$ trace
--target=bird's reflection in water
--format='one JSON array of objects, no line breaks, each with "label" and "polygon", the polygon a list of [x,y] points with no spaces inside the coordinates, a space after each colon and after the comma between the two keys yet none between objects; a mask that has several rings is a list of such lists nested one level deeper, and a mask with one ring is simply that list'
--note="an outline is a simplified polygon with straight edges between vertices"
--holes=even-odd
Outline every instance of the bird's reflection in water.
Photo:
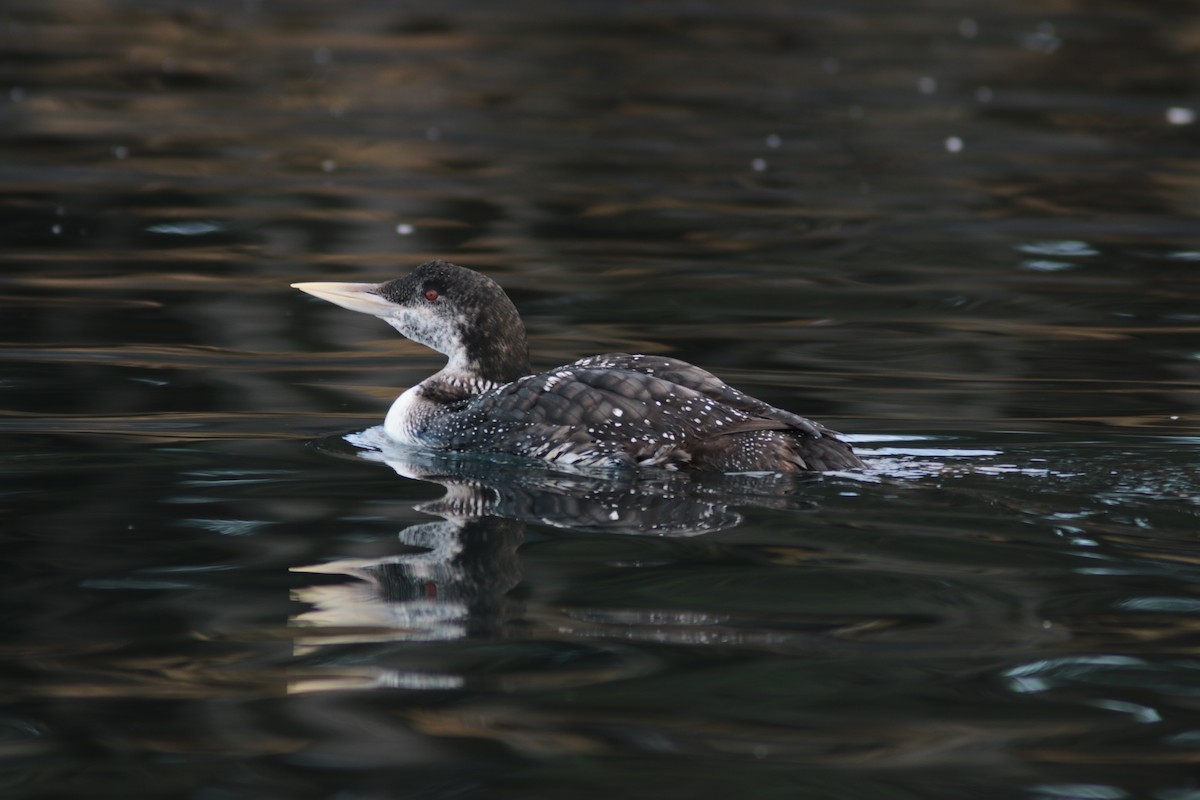
[{"label": "bird's reflection in water", "polygon": [[[422,641],[450,640],[487,632],[487,628],[501,624],[506,616],[504,597],[520,580],[516,551],[522,541],[522,523],[495,517],[449,517],[445,520],[413,525],[398,533],[400,553],[379,559],[343,559],[296,568],[292,571],[353,577],[355,582],[310,587],[297,591],[297,599],[313,607],[294,618],[296,624],[321,629],[301,642],[309,644],[414,639]],[[453,494],[465,487],[454,487]]]},{"label": "bird's reflection in water", "polygon": [[[443,497],[415,505],[416,509],[443,519],[413,525],[399,532],[397,553],[379,559],[344,559],[293,568],[297,572],[350,577],[354,581],[318,584],[295,590],[294,597],[309,609],[293,617],[293,625],[305,629],[295,642],[298,657],[366,643],[433,642],[494,637],[521,612],[521,602],[509,594],[522,579],[518,552],[527,522],[578,531],[687,537],[736,525],[741,519],[723,500],[703,497],[703,486],[681,475],[623,473],[569,474],[521,461],[419,452],[393,445],[376,428],[324,446],[331,452],[385,463],[402,476],[441,484],[446,490]],[[294,680],[293,691],[390,685],[453,688],[456,677],[371,668],[347,669],[344,663],[335,678],[325,670]]]},{"label": "bird's reflection in water", "polygon": [[416,506],[422,511],[451,519],[480,519],[494,517],[570,529],[575,531],[670,536],[687,536],[736,526],[742,518],[728,508],[728,503],[704,497],[701,486],[682,474],[658,471],[599,470],[567,473],[528,459],[488,454],[442,454],[419,451],[391,443],[378,427],[346,437],[358,457],[386,463],[402,476],[442,484],[448,490],[441,499]]}]

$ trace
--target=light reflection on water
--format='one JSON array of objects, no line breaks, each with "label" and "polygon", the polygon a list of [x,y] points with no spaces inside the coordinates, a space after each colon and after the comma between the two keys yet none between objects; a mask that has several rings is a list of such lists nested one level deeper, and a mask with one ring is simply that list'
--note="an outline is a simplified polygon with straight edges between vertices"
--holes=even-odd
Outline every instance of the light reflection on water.
[{"label": "light reflection on water", "polygon": [[[189,6],[153,0],[84,6],[50,0],[10,4],[0,21],[0,253],[0,432],[5,555],[0,793],[9,796],[336,797],[416,796],[893,797],[1192,797],[1200,513],[1197,176],[1193,20],[1170,4],[1077,9],[1022,2],[994,5],[753,3],[639,5],[302,3]],[[294,297],[287,284],[304,279],[385,280],[430,257],[447,257],[496,275],[523,311],[540,367],[610,350],[669,354],[699,363],[758,396],[844,429],[869,462],[865,470],[810,479],[573,475],[486,460],[424,459],[341,437],[377,425],[392,397],[439,366],[437,358],[372,321]]]}]

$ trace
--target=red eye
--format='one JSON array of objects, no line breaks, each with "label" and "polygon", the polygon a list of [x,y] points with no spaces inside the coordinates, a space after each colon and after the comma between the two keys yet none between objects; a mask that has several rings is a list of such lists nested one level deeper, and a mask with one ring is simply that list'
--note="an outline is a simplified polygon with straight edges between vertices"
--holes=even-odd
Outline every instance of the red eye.
[{"label": "red eye", "polygon": [[424,295],[426,300],[431,302],[435,301],[439,298],[439,294],[436,290],[430,289],[426,290]]}]

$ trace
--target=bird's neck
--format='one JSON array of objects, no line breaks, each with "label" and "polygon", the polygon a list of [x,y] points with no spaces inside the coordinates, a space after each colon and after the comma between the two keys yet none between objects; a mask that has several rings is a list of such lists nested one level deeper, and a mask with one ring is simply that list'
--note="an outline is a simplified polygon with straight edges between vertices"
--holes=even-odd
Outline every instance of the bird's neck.
[{"label": "bird's neck", "polygon": [[422,400],[439,404],[450,404],[469,399],[496,388],[506,382],[498,382],[485,379],[476,372],[459,369],[448,363],[447,367],[422,381],[418,386]]},{"label": "bird's neck", "polygon": [[508,383],[532,373],[528,356],[528,348],[524,330],[518,318],[515,327],[507,327],[502,335],[486,333],[488,326],[480,326],[463,333],[458,346],[448,353],[448,363],[439,375],[466,381],[499,384]]}]

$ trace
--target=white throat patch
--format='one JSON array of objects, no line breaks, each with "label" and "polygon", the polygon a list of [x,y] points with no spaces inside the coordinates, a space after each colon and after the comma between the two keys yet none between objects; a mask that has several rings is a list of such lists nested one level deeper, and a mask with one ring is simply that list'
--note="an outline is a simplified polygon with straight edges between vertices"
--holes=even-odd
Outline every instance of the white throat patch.
[{"label": "white throat patch", "polygon": [[463,348],[459,333],[459,324],[430,308],[403,308],[396,314],[383,317],[385,321],[407,338],[451,357]]}]

